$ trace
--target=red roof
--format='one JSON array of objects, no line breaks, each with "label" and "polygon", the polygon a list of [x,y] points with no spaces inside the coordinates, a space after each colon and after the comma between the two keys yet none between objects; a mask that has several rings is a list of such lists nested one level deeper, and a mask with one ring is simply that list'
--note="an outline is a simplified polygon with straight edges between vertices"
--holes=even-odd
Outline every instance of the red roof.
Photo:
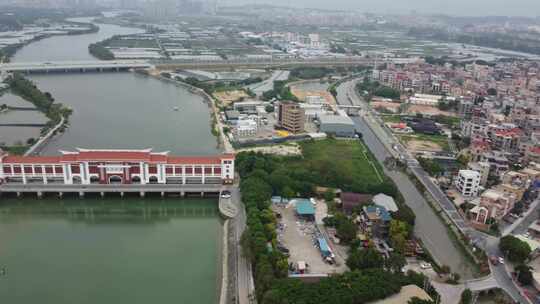
[{"label": "red roof", "polygon": [[234,160],[234,154],[227,154],[212,156],[169,156],[165,153],[154,153],[149,150],[81,150],[77,152],[65,152],[60,156],[7,156],[2,159],[2,163],[32,163],[43,164],[67,162],[68,163],[74,163],[88,161],[108,161],[115,162],[130,161],[154,163],[187,164],[221,164],[221,159]]},{"label": "red roof", "polygon": [[522,132],[521,131],[519,128],[512,128],[512,129],[496,131],[494,135],[504,137],[509,136],[513,137],[520,136]]},{"label": "red roof", "polygon": [[475,147],[479,148],[480,147],[488,148],[490,147],[490,143],[486,140],[482,139],[476,139],[472,141],[472,146]]},{"label": "red roof", "polygon": [[535,154],[540,154],[540,147],[533,147],[530,149],[530,153],[531,152]]},{"label": "red roof", "polygon": [[40,164],[60,163],[62,157],[60,156],[19,156],[13,155],[15,156],[8,155],[2,159],[3,164],[4,163],[33,164],[31,163]]}]

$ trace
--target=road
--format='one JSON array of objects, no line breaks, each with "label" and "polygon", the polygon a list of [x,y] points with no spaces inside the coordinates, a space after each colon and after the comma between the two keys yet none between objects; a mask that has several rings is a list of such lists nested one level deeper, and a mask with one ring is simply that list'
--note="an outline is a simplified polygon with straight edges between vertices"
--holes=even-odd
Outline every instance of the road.
[{"label": "road", "polygon": [[[369,107],[355,91],[355,80],[343,83],[338,89],[338,103],[363,106],[360,112],[362,117],[354,119],[358,129],[362,131],[364,140],[375,155],[380,161],[391,155],[404,161],[410,169],[422,183],[440,206],[462,232],[470,238],[472,242],[484,250],[489,255],[502,256],[498,248],[499,239],[477,231],[469,227],[457,211],[455,206],[419,165],[417,160],[402,146],[390,132],[383,128],[375,115]],[[522,294],[513,281],[511,275],[503,265],[496,266],[490,265],[493,277],[499,286],[507,292],[517,303],[530,303]],[[452,242],[440,235],[435,238],[430,237],[436,230],[437,226],[431,226],[419,231],[415,230],[438,261],[448,260],[441,258],[447,250],[452,250],[454,246],[446,243]],[[408,204],[412,203],[408,200],[409,191],[418,191],[406,188],[406,182],[400,181],[396,173],[385,170],[388,176],[392,178],[404,196]],[[427,219],[418,216],[421,209],[411,206],[417,216],[417,226]],[[369,137],[376,137],[378,144],[374,144],[374,140]],[[425,213],[426,216],[436,216],[433,214]],[[382,152],[381,145],[386,150]],[[436,225],[433,221],[431,225]]]},{"label": "road", "polygon": [[260,96],[265,92],[273,89],[274,81],[280,80],[284,80],[288,79],[290,72],[285,70],[276,70],[272,73],[271,77],[259,83],[257,83],[247,86],[247,88],[248,88],[258,96]]},{"label": "road", "polygon": [[236,303],[243,304],[255,303],[255,299],[252,295],[254,292],[254,285],[250,262],[242,255],[240,243],[241,238],[246,226],[246,218],[245,209],[241,201],[241,195],[238,187],[230,187],[231,195],[231,199],[234,205],[235,204],[238,211],[236,216],[233,221],[235,231],[234,234],[235,244],[232,245],[236,248],[236,261],[237,269],[236,276],[237,292]]}]

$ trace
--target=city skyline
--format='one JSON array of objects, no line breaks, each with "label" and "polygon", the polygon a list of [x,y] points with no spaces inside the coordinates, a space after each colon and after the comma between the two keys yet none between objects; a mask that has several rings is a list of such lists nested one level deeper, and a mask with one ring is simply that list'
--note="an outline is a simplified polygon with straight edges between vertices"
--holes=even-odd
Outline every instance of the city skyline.
[{"label": "city skyline", "polygon": [[398,14],[408,14],[412,12],[416,12],[424,14],[438,14],[462,16],[516,16],[537,17],[540,6],[540,2],[532,0],[518,0],[516,5],[508,6],[508,2],[504,0],[475,0],[471,1],[461,0],[457,0],[450,2],[443,0],[412,0],[406,1],[384,0],[362,0],[358,1],[348,0],[341,0],[329,2],[320,0],[297,0],[293,1],[281,0],[267,1],[269,0],[220,0],[220,6],[255,4],[263,4],[281,6],[285,6],[334,10],[357,10],[362,12]]}]

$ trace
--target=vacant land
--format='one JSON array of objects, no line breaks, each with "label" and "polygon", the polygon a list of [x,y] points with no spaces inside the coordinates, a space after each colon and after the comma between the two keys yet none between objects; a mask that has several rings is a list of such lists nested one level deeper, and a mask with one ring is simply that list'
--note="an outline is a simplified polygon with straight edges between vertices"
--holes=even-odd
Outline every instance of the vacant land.
[{"label": "vacant land", "polygon": [[230,90],[228,91],[222,91],[214,92],[213,95],[220,101],[221,105],[226,106],[228,106],[234,102],[241,100],[242,98],[246,98],[249,97],[244,90]]},{"label": "vacant land", "polygon": [[306,97],[309,96],[318,96],[324,99],[328,104],[335,105],[336,103],[335,99],[334,98],[330,92],[323,90],[307,90],[303,89],[298,86],[293,85],[289,88],[291,89],[291,93],[296,96],[299,100],[304,101],[306,101]]},{"label": "vacant land", "polygon": [[437,107],[424,105],[412,105],[407,109],[407,113],[413,115],[420,114],[434,116],[434,115],[455,116],[458,114],[452,112],[439,110]]},{"label": "vacant land", "polygon": [[400,140],[406,144],[409,149],[417,151],[430,151],[434,152],[445,151],[450,151],[448,140],[447,136],[437,135],[415,134],[413,135],[404,135],[400,136]]},{"label": "vacant land", "polygon": [[377,192],[377,186],[387,183],[382,168],[369,151],[360,140],[343,140],[327,139],[329,140],[305,142],[301,143],[304,158],[299,161],[292,161],[291,166],[300,165],[300,167],[308,168],[313,172],[318,174],[321,178],[320,185],[339,186],[350,185],[350,187],[360,192]]}]

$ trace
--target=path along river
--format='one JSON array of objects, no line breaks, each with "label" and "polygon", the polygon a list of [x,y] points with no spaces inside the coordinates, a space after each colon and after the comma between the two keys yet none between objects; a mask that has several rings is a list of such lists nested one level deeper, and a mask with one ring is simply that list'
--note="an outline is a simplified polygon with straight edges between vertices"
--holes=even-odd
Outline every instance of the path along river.
[{"label": "path along river", "polygon": [[[0,203],[0,294],[4,303],[216,303],[220,264],[219,252],[221,225],[215,200],[144,199],[129,197],[123,199],[110,197],[103,199],[48,198],[38,201],[33,198],[11,199],[1,198]],[[58,149],[91,148],[127,148],[134,149],[151,147],[158,151],[169,151],[173,154],[187,155],[219,153],[215,138],[210,133],[209,109],[200,97],[174,85],[131,73],[87,73],[83,74],[62,74],[32,75],[31,79],[44,91],[50,92],[56,100],[73,108],[70,126],[66,133],[54,139],[41,154],[56,154]],[[76,36],[55,36],[25,46],[12,58],[14,62],[85,60],[95,60],[87,51],[88,44],[116,35],[136,33],[139,29],[100,24],[100,32]]]}]

